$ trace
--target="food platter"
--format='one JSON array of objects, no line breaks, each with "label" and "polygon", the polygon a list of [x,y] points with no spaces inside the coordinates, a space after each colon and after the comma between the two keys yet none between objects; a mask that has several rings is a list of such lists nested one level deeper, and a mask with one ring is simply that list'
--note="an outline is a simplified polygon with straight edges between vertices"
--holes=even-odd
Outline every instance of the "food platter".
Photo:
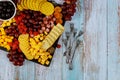
[{"label": "food platter", "polygon": [[44,0],[21,0],[18,4],[17,0],[13,0],[16,6],[16,13],[14,17],[8,20],[4,20],[1,26],[0,27],[0,49],[7,51],[8,51],[7,57],[8,57],[10,62],[11,62],[16,66],[22,66],[25,59],[32,61],[45,66],[49,66],[53,57],[55,49],[56,49],[59,38],[62,34],[64,31],[64,27],[65,21],[69,21],[73,18],[72,17],[76,11],[76,0],[63,0],[63,2],[62,4],[54,1]]}]

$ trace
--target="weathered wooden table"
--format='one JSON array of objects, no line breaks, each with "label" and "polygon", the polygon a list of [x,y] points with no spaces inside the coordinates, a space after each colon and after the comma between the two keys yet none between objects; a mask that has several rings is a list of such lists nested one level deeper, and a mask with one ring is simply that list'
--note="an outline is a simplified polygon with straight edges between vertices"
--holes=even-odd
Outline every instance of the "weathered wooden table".
[{"label": "weathered wooden table", "polygon": [[[79,45],[79,47],[76,51],[75,57],[73,63],[74,69],[70,71],[68,68],[68,66],[65,61],[66,58],[62,55],[65,50],[64,46],[62,42],[62,37],[60,38],[59,43],[62,44],[62,48],[56,50],[51,64],[50,67],[45,67],[35,63],[26,60],[24,66],[20,67],[16,67],[11,64],[8,60],[6,56],[7,52],[5,52],[1,50],[0,53],[0,80],[120,80],[120,48],[120,21],[120,0],[80,0],[81,8],[81,12],[76,11],[78,12],[74,15],[72,22],[75,23],[75,27],[80,30],[81,29],[83,29],[85,33],[84,32],[83,40],[84,44],[83,45]],[[66,28],[67,26],[67,22],[65,26]]]}]

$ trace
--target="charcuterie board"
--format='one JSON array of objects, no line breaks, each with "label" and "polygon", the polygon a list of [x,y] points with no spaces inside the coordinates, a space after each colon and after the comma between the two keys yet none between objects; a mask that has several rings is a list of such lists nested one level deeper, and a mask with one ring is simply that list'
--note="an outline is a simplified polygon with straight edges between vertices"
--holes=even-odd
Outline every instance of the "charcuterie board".
[{"label": "charcuterie board", "polygon": [[[15,3],[16,8],[15,16],[10,19],[6,20],[4,20],[1,26],[0,27],[0,49],[7,51],[8,51],[7,57],[8,57],[10,62],[11,62],[16,66],[22,66],[25,59],[38,63],[45,66],[49,66],[53,57],[54,52],[57,46],[57,43],[60,37],[64,31],[64,25],[65,21],[70,21],[76,10],[76,0],[63,0],[65,1],[61,4],[54,2],[56,1],[42,0],[22,0],[19,2],[18,2],[15,0],[13,0],[13,3]],[[3,5],[0,5],[0,10],[4,9]],[[5,19],[8,17],[5,15],[1,15],[3,19],[3,16]],[[3,1],[5,6],[7,4],[7,0],[5,1]],[[6,8],[6,11],[8,11],[8,8]],[[10,8],[9,10],[11,10]],[[9,3],[9,0],[8,1]]]}]

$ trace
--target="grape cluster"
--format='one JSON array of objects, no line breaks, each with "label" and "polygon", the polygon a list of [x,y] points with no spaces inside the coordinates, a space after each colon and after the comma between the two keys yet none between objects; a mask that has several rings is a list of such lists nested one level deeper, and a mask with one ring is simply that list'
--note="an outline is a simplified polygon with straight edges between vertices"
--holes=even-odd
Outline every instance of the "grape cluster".
[{"label": "grape cluster", "polygon": [[[73,18],[72,17],[76,11],[76,0],[66,0],[66,2],[62,5],[61,5],[63,17],[64,20],[69,21]],[[69,1],[70,1],[70,2],[69,3]]]},{"label": "grape cluster", "polygon": [[24,55],[22,55],[24,54],[15,50],[13,51],[11,50],[7,55],[8,59],[9,57],[9,61],[10,61],[16,66],[22,66],[25,59]]},{"label": "grape cluster", "polygon": [[14,38],[18,38],[20,34],[20,33],[17,27],[16,23],[12,23],[11,26],[5,28],[5,31],[8,36],[13,36]]},{"label": "grape cluster", "polygon": [[27,27],[27,33],[29,33],[31,35],[36,35],[33,33],[41,34],[46,31],[48,34],[53,27],[56,20],[56,19],[53,15],[47,16],[44,15],[38,11],[26,10],[24,11],[23,11],[20,13],[25,15],[25,16],[22,20],[21,22]]},{"label": "grape cluster", "polygon": [[19,47],[18,36],[19,38],[20,32],[19,31],[16,23],[12,23],[11,26],[7,27],[5,27],[5,31],[7,35],[12,36],[14,37],[13,41],[10,43],[8,43],[11,49],[10,50],[8,54],[7,55],[8,59],[9,57],[9,61],[10,61],[16,66],[22,66],[25,59],[24,55],[21,51]]},{"label": "grape cluster", "polygon": [[9,44],[11,48],[11,49],[7,55],[8,59],[9,57],[9,61],[10,61],[16,66],[22,66],[25,59],[25,56],[24,55],[21,51],[19,47],[19,43],[17,39],[15,37],[12,42],[13,43],[9,43]]}]

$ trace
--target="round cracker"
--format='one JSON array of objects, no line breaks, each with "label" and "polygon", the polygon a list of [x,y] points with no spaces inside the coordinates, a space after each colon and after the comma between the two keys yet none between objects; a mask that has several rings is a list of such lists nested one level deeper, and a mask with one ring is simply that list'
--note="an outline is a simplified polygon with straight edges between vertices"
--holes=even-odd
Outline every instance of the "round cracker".
[{"label": "round cracker", "polygon": [[30,8],[29,1],[31,0],[27,0],[27,4],[28,10]]},{"label": "round cracker", "polygon": [[33,0],[33,5],[32,3],[33,7],[33,10],[37,11],[36,6],[36,0]]},{"label": "round cracker", "polygon": [[40,9],[42,13],[48,16],[49,15],[53,14],[54,10],[54,8],[53,4],[49,2],[45,2],[41,7],[41,9]]},{"label": "round cracker", "polygon": [[21,11],[23,11],[23,7],[19,4],[17,4],[17,9]]},{"label": "round cracker", "polygon": [[24,0],[21,0],[21,3],[20,3],[24,10],[25,9],[27,8],[24,6]]},{"label": "round cracker", "polygon": [[35,4],[33,3],[37,0],[32,0],[31,3],[31,9],[34,10],[35,10]]},{"label": "round cracker", "polygon": [[39,9],[37,10],[41,11],[41,8],[43,4],[47,2],[48,1],[42,1],[39,3],[39,7],[38,5]]},{"label": "round cracker", "polygon": [[29,9],[32,10],[32,1],[34,0],[30,0],[29,3]]},{"label": "round cracker", "polygon": [[24,0],[24,5],[26,9],[28,9],[27,5],[27,1],[26,3],[27,0]]},{"label": "round cracker", "polygon": [[47,0],[37,0],[36,3],[36,8],[39,12],[39,4],[42,2]]}]

